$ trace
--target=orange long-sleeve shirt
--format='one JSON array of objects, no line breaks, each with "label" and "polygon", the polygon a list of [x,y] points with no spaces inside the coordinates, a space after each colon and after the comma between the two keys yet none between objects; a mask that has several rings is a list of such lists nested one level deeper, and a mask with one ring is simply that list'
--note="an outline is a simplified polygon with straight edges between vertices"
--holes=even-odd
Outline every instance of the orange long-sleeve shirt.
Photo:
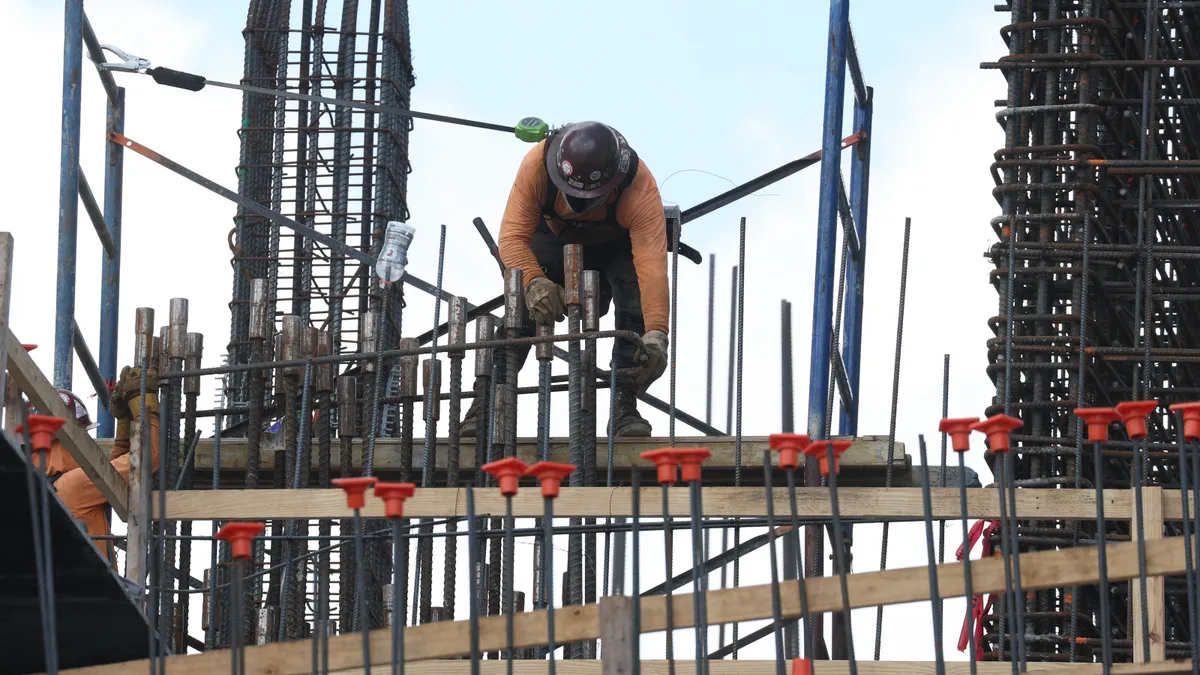
[{"label": "orange long-sleeve shirt", "polygon": [[[644,323],[647,331],[658,330],[668,333],[669,297],[667,275],[667,247],[666,224],[662,201],[655,179],[645,164],[639,159],[637,175],[622,194],[616,209],[616,217],[622,229],[628,230],[632,245],[633,259],[639,282]],[[501,260],[507,268],[522,269],[525,285],[544,274],[531,249],[530,240],[542,216],[548,180],[543,161],[545,140],[529,151],[522,161],[512,188],[501,224],[498,244]],[[547,221],[551,230],[562,236],[563,243],[596,244],[613,239],[621,233],[601,228],[592,231],[566,226],[556,221]],[[555,203],[555,214],[574,220],[601,221],[607,213],[607,203],[583,214],[573,214],[560,191]]]}]

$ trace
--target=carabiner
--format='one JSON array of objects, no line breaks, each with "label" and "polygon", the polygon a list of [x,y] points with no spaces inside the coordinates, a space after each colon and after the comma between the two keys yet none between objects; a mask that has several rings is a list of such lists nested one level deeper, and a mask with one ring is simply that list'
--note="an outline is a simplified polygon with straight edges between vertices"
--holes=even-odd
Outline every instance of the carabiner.
[{"label": "carabiner", "polygon": [[144,73],[152,68],[150,61],[137,56],[129,54],[114,45],[102,44],[100,47],[102,52],[107,51],[116,55],[123,62],[114,62],[98,63],[97,67],[102,70],[136,73]]}]

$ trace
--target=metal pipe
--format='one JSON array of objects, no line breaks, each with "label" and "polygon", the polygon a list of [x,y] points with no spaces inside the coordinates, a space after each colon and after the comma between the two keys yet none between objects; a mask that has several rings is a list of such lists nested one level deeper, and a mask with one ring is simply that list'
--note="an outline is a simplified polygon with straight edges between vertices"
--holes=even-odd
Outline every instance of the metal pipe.
[{"label": "metal pipe", "polygon": [[[117,376],[117,353],[119,342],[119,309],[123,186],[123,146],[113,143],[105,143],[104,214],[106,227],[113,241],[113,252],[102,257],[99,352],[99,371],[104,382],[115,381]],[[125,88],[115,88],[115,98],[111,93],[106,108],[106,132],[124,133]],[[100,425],[97,434],[98,438],[112,438],[115,430],[115,421],[106,406],[99,409],[97,420]],[[92,33],[84,16],[85,37]],[[106,74],[111,81],[111,75],[102,70],[102,81]]]},{"label": "metal pipe", "polygon": [[55,323],[54,382],[57,388],[72,389],[72,335],[75,303],[77,228],[79,193],[79,153],[82,88],[83,28],[83,0],[66,0],[64,14],[64,35],[62,85],[62,109],[58,238]]}]

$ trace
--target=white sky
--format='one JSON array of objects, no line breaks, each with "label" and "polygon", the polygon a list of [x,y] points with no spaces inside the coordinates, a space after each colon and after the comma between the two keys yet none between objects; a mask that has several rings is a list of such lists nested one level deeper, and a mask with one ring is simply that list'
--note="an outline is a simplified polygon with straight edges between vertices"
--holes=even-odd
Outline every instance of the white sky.
[{"label": "white sky", "polygon": [[[819,148],[828,3],[763,0],[731,12],[725,2],[622,2],[599,12],[589,4],[411,2],[415,109],[505,123],[533,113],[554,122],[596,118],[623,131],[658,178],[665,199],[689,206],[729,187],[723,180],[684,170],[698,169],[740,182]],[[987,166],[1003,139],[991,103],[1004,92],[1001,76],[977,66],[1001,53],[1001,17],[987,7],[933,0],[902,5],[865,0],[853,4],[852,17],[863,70],[876,93],[859,434],[887,435],[903,221],[914,218],[897,436],[915,458],[918,433],[928,434],[932,454],[937,455],[943,354],[951,354],[951,416],[980,415],[994,391],[986,373],[987,318],[997,313],[983,253],[994,237],[987,221],[997,213]],[[687,226],[684,241],[717,258],[714,423],[724,425],[730,267],[737,261],[737,218],[748,218],[743,431],[751,436],[779,430],[779,302],[792,300],[797,421],[805,420],[818,175],[816,167]],[[12,327],[22,341],[43,345],[32,356],[48,374],[52,365],[60,126],[62,3],[11,0],[0,5],[0,32],[12,61],[10,103],[0,107],[0,124],[11,133],[0,191],[7,208],[3,226],[16,237]],[[205,365],[216,365],[228,336],[230,273],[227,239],[235,206],[131,153],[126,153],[120,362],[129,362],[134,307],[154,307],[161,326],[171,297],[190,298],[191,330],[206,334]],[[409,205],[418,234],[409,255],[412,272],[429,281],[436,277],[437,225],[449,227],[445,288],[479,302],[500,292],[500,279],[469,221],[481,215],[495,234],[514,171],[527,146],[500,134],[418,121],[411,137]],[[241,76],[245,1],[88,0],[88,13],[100,39],[167,66],[233,82]],[[126,135],[207,176],[234,188],[241,95],[212,87],[196,94],[157,86],[147,77],[117,75],[127,92]],[[680,261],[678,346],[678,407],[698,415],[704,413],[707,267]],[[98,347],[100,247],[80,207],[76,317],[93,350]],[[932,659],[928,606],[888,609],[883,644],[884,659]],[[99,195],[102,183],[103,92],[93,69],[84,63],[82,165]],[[921,525],[893,527],[890,568],[924,563]],[[879,527],[856,528],[855,571],[879,569]],[[432,302],[410,290],[405,326],[424,331],[432,317]],[[859,657],[870,658],[875,611],[854,613]],[[742,563],[742,583],[766,583],[765,550]],[[946,645],[957,639],[962,603],[947,603]],[[683,538],[676,547],[676,572],[687,569],[689,548]],[[745,657],[771,657],[771,640],[762,640]],[[690,655],[690,631],[681,631],[676,643],[679,656]],[[666,416],[642,408],[659,433],[666,433]],[[536,422],[526,407],[519,432],[532,436]],[[661,571],[647,568],[643,584],[657,584]],[[87,391],[87,377],[76,367],[76,390]],[[990,481],[978,451],[969,460]],[[668,398],[665,376],[651,392]],[[532,384],[536,369],[528,366],[521,381]],[[660,637],[649,636],[646,658]]]}]

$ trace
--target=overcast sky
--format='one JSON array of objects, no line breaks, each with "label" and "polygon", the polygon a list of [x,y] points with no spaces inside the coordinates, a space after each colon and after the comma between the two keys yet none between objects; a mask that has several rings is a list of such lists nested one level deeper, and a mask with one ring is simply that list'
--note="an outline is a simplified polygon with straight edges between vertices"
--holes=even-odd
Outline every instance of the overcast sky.
[{"label": "overcast sky", "polygon": [[[419,110],[509,124],[533,114],[555,123],[596,118],[621,129],[657,178],[665,200],[687,206],[820,147],[828,3],[815,1],[691,2],[552,3],[414,2],[410,10],[416,78],[411,105]],[[903,218],[914,219],[897,434],[914,458],[921,432],[937,454],[944,354],[951,354],[950,415],[981,415],[994,390],[986,374],[987,319],[998,311],[983,252],[995,238],[987,222],[998,212],[987,167],[1003,140],[992,102],[1005,91],[1001,75],[977,67],[1003,52],[998,30],[1006,21],[987,4],[927,0],[914,4],[859,0],[851,12],[862,68],[875,95],[860,435],[888,434]],[[715,424],[724,426],[731,267],[738,262],[738,217],[747,217],[743,432],[755,436],[780,430],[780,300],[793,302],[797,421],[805,420],[818,178],[816,167],[686,226],[683,240],[717,260]],[[0,2],[0,28],[11,63],[10,105],[0,106],[0,123],[10,132],[0,191],[7,209],[3,225],[16,239],[12,328],[22,341],[43,345],[32,356],[48,374],[52,365],[61,89],[62,4],[30,0]],[[172,296],[191,299],[191,330],[206,334],[205,365],[217,365],[228,337],[231,272],[227,239],[236,207],[133,154],[126,152],[120,362],[130,361],[134,307],[154,307],[161,326]],[[409,255],[414,275],[435,278],[438,224],[449,227],[445,288],[479,302],[502,290],[495,266],[469,222],[480,215],[496,233],[513,175],[528,146],[502,134],[418,121],[411,136],[408,204],[417,235]],[[88,14],[99,38],[161,65],[231,82],[241,77],[246,3],[241,0],[87,0]],[[161,87],[145,76],[117,75],[127,92],[126,135],[229,187],[235,187],[241,94],[212,88],[195,93]],[[677,405],[704,416],[708,269],[680,259]],[[80,208],[76,318],[93,349],[98,345],[100,246]],[[99,192],[103,174],[104,93],[93,69],[84,63],[82,166]],[[928,610],[890,609],[884,643],[884,659],[932,658]],[[920,526],[894,528],[890,567],[922,564],[924,551]],[[855,571],[878,569],[878,527],[857,528]],[[434,313],[429,298],[410,290],[405,325],[424,332]],[[875,612],[855,612],[860,656],[869,658]],[[743,564],[743,583],[765,583],[764,558]],[[950,603],[946,622],[949,645],[957,638],[962,603]],[[527,407],[521,415],[521,434],[533,435],[536,422]],[[666,417],[643,409],[658,433],[666,434]],[[766,639],[746,655],[771,656]],[[991,482],[978,450],[969,460]],[[87,391],[86,375],[75,369],[76,390]],[[651,393],[668,398],[667,377]],[[688,636],[680,633],[679,650],[688,655]],[[685,545],[676,568],[686,569]],[[533,384],[532,365],[521,380]]]}]

